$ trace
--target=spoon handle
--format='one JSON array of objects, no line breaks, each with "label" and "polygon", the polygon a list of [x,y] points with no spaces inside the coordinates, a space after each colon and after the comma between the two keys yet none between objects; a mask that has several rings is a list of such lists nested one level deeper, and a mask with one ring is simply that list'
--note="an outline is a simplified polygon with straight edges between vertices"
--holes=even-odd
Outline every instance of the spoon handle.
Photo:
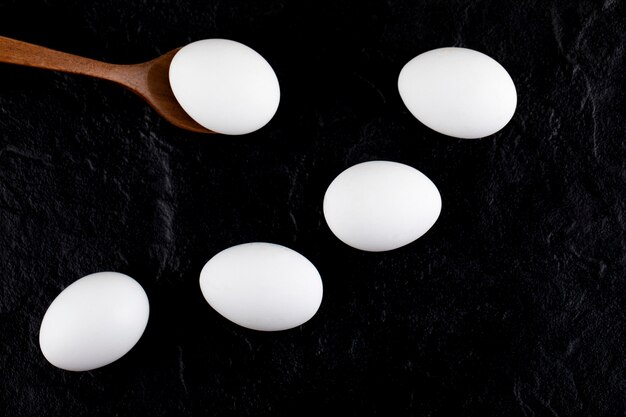
[{"label": "spoon handle", "polygon": [[5,37],[0,36],[0,62],[38,68],[53,70],[70,73],[86,75],[103,79],[112,80],[115,70],[118,66],[87,58],[54,50],[40,46]]}]

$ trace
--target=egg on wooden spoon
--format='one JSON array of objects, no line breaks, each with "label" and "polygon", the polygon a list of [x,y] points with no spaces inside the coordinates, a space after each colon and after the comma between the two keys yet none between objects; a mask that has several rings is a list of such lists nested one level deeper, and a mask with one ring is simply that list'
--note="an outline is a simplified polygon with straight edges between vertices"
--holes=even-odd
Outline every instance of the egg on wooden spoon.
[{"label": "egg on wooden spoon", "polygon": [[204,127],[214,132],[229,135],[242,135],[258,130],[271,120],[277,110],[280,99],[280,90],[277,77],[269,63],[258,53],[249,47],[238,42],[224,39],[207,39],[194,42],[180,49],[173,58],[169,70],[169,80],[173,93],[180,105],[191,118]]}]

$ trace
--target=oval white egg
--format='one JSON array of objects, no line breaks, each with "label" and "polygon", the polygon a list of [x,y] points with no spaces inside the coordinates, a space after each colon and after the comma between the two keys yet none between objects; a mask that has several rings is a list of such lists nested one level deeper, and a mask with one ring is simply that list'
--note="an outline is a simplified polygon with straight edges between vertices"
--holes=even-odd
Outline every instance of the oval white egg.
[{"label": "oval white egg", "polygon": [[391,250],[405,245],[417,239],[424,234],[434,225],[441,211],[441,199],[438,189],[430,179],[416,169],[400,163],[385,161],[369,161],[352,166],[341,173],[329,186],[324,197],[323,208],[324,216],[331,231],[342,241],[352,247],[366,251],[378,252]]},{"label": "oval white egg", "polygon": [[314,265],[301,254],[281,245],[260,242],[237,245],[224,250],[209,260],[203,268],[200,275],[200,284],[203,295],[208,302],[216,311],[229,320],[246,328],[263,331],[278,331],[300,326],[314,316],[321,303],[323,292],[321,277]]},{"label": "oval white egg", "polygon": [[237,135],[249,133],[259,129],[269,122],[277,110],[280,98],[280,90],[277,77],[269,63],[259,54],[247,46],[235,41],[223,39],[208,39],[194,42],[180,49],[175,55],[170,65],[169,74],[170,85],[176,99],[189,116],[204,127],[215,132],[230,135]]},{"label": "oval white egg", "polygon": [[87,371],[112,363],[123,356],[135,345],[142,335],[147,325],[149,314],[149,304],[147,296],[140,284],[128,276],[113,272],[101,272],[86,276],[76,281],[63,290],[50,305],[42,320],[39,337],[40,347],[45,358],[54,366],[68,371]]},{"label": "oval white egg", "polygon": [[469,139],[485,137],[502,129],[511,119],[516,109],[517,97],[515,86],[509,74],[497,61],[480,52],[464,48],[451,47],[432,50],[419,55],[407,63],[400,72],[398,83],[399,92],[403,101],[411,113],[426,126],[440,133],[453,137]]}]

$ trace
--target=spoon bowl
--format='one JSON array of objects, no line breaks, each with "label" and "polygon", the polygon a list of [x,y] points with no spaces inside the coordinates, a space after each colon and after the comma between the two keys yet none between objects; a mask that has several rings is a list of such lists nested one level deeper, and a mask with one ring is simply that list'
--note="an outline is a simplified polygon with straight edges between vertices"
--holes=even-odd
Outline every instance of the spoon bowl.
[{"label": "spoon bowl", "polygon": [[157,113],[174,126],[193,132],[208,134],[213,132],[200,125],[189,116],[177,101],[170,86],[169,77],[169,69],[171,61],[180,48],[175,49],[157,58],[143,63],[128,65],[121,65],[111,64],[87,58],[0,36],[0,63],[5,63],[32,67],[88,76],[111,81],[123,86],[143,98]]}]

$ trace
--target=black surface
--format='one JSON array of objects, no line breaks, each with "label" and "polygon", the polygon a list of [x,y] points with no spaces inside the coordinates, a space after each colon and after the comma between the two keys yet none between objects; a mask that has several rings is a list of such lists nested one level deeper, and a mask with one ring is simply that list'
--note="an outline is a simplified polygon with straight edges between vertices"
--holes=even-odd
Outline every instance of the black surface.
[{"label": "black surface", "polygon": [[[65,1],[1,0],[0,34],[115,63],[137,63],[198,39],[220,37],[241,41],[259,51],[275,67],[283,94],[277,116],[263,130],[241,137],[195,135],[171,127],[134,95],[107,82],[0,64],[0,415],[7,416],[226,416],[293,416],[310,414],[449,416],[613,416],[626,415],[626,177],[625,90],[626,4],[620,0],[600,2],[492,1],[283,2],[78,0]],[[324,280],[325,297],[318,315],[298,329],[272,334],[245,330],[223,319],[206,304],[197,286],[200,269],[211,256],[229,246],[250,241],[273,241],[300,251],[317,266]],[[518,90],[518,107],[512,122],[494,136],[474,141],[445,137],[422,126],[402,105],[396,86],[399,69],[418,53],[442,46],[466,46],[494,56],[510,73]],[[423,238],[399,250],[374,255],[345,247],[327,228],[320,208],[329,181],[350,165],[372,159],[387,159],[410,164],[428,175],[440,189],[444,207],[439,221]],[[120,271],[136,278],[148,292],[152,312],[146,333],[131,353],[112,365],[87,373],[67,373],[47,364],[38,347],[38,327],[48,305],[63,288],[83,275],[104,270]]]}]

